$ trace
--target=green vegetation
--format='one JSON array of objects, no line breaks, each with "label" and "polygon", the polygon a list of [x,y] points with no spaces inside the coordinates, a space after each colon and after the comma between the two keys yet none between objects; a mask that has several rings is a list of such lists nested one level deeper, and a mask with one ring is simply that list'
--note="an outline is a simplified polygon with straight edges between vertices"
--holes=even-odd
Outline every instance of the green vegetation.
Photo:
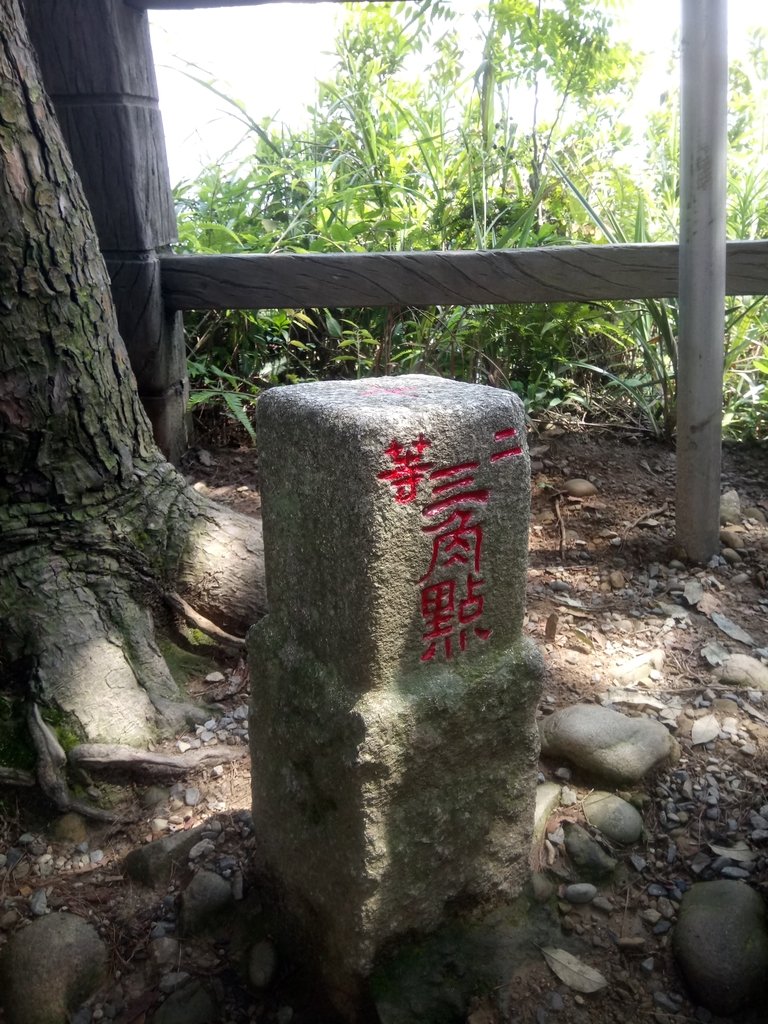
[{"label": "green vegetation", "polygon": [[[677,96],[667,94],[640,133],[622,117],[643,58],[613,36],[608,3],[591,0],[491,0],[475,19],[477,45],[468,47],[454,8],[444,0],[350,8],[338,34],[334,75],[322,85],[304,123],[293,128],[257,121],[191,67],[189,75],[220,94],[244,126],[245,140],[233,153],[176,189],[183,252],[311,252],[499,248],[628,241],[676,241],[678,211]],[[560,406],[585,416],[633,423],[663,438],[672,435],[675,419],[677,304],[666,299],[641,302],[342,310],[318,309],[212,312],[187,319],[194,405],[216,404],[251,434],[248,413],[264,386],[303,380],[423,370],[514,389],[532,411]],[[747,59],[731,67],[729,238],[761,237],[768,227],[768,174],[765,114],[768,109],[768,63],[763,35],[756,32]],[[768,307],[763,300],[729,299],[724,385],[726,430],[736,438],[768,437]]]}]

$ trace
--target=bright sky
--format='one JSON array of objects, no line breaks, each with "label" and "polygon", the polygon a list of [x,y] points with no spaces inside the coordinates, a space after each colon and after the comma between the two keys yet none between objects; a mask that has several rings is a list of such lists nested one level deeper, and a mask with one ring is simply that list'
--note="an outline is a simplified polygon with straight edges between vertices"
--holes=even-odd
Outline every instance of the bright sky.
[{"label": "bright sky", "polygon": [[[215,77],[225,93],[244,101],[251,116],[258,120],[269,115],[287,123],[296,122],[305,106],[314,99],[316,79],[327,76],[333,62],[328,52],[333,45],[336,19],[344,14],[336,3],[270,4],[261,6],[151,13],[152,40],[173,183],[195,176],[200,167],[224,154],[244,133],[230,115],[224,113],[225,104],[179,71],[183,60],[202,67],[201,78]],[[640,117],[654,105],[666,86],[666,76],[680,17],[680,0],[627,0],[624,14],[614,13],[620,37],[630,39],[636,49],[651,53],[643,81],[635,96],[634,115]],[[761,24],[768,29],[768,6],[749,0],[729,0],[729,50],[732,55],[742,52],[749,27]],[[476,8],[478,0],[455,0],[456,7],[469,13]]]}]

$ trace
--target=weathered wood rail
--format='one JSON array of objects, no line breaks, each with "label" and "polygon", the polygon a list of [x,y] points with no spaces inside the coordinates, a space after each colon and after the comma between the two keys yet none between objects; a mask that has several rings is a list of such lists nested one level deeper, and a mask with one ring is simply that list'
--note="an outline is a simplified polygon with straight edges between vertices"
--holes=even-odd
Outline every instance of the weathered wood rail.
[{"label": "weathered wood rail", "polygon": [[[287,2],[298,3],[345,2],[345,0],[125,0],[126,4],[138,10],[184,10],[204,8],[215,8],[245,6],[261,6],[270,4]],[[360,0],[364,2],[387,2],[387,0]]]},{"label": "weathered wood rail", "polygon": [[[162,293],[169,310],[249,308],[344,307],[455,304],[496,304],[675,297],[679,291],[678,246],[669,244],[640,244],[636,245],[564,246],[520,250],[333,254],[185,255],[161,257]],[[768,295],[768,241],[730,242],[727,248],[727,294]]]}]

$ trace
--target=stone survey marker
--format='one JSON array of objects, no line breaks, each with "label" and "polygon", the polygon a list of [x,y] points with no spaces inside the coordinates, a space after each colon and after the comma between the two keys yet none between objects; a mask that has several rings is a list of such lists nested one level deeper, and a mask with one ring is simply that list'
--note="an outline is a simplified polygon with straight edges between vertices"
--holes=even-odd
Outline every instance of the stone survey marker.
[{"label": "stone survey marker", "polygon": [[509,392],[416,375],[356,382],[310,384],[272,390],[259,400],[257,416],[269,614],[249,635],[254,816],[261,857],[335,987],[343,989],[370,972],[384,943],[399,934],[435,928],[443,919],[447,902],[459,896],[483,905],[516,897],[527,869],[535,787],[537,656],[521,639],[528,531],[529,469],[521,404]]}]

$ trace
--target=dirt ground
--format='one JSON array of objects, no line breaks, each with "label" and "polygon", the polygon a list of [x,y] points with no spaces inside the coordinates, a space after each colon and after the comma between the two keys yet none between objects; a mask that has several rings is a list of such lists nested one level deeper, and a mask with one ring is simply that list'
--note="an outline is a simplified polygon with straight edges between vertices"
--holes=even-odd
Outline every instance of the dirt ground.
[{"label": "dirt ground", "polygon": [[[768,896],[768,847],[751,838],[750,815],[768,803],[768,695],[717,683],[704,650],[768,654],[768,528],[757,519],[747,519],[736,528],[742,545],[710,567],[685,566],[674,546],[674,451],[636,434],[552,423],[532,432],[533,491],[526,630],[544,651],[547,666],[540,714],[580,701],[610,703],[620,711],[659,717],[681,742],[682,760],[675,769],[646,780],[634,800],[642,804],[646,835],[635,847],[610,851],[622,862],[616,882],[600,887],[601,907],[558,904],[565,934],[583,939],[582,961],[600,970],[609,984],[593,995],[579,994],[554,976],[540,957],[522,966],[513,983],[512,1020],[524,1024],[623,1024],[627,1021],[719,1021],[690,1001],[670,956],[670,929],[659,925],[675,917],[658,895],[679,893],[698,879],[718,876],[717,847],[742,844],[750,884]],[[248,888],[249,822],[249,771],[247,758],[186,778],[182,787],[148,797],[146,787],[126,787],[117,793],[130,822],[88,827],[86,850],[102,852],[97,862],[72,856],[72,842],[55,838],[55,819],[44,803],[5,789],[5,813],[0,824],[0,853],[22,848],[25,856],[12,868],[0,867],[0,944],[31,915],[30,902],[42,887],[50,909],[66,907],[96,923],[111,947],[116,984],[93,1000],[93,1018],[141,1024],[161,1000],[161,971],[148,952],[159,921],[173,919],[173,905],[185,879],[175,879],[166,893],[143,890],[125,877],[120,866],[128,850],[158,836],[160,825],[173,832],[216,817],[224,834],[216,856],[230,856]],[[274,983],[262,996],[248,990],[233,971],[226,943],[185,945],[175,968],[206,979],[217,991],[224,1021],[320,1021],[291,967],[279,965]],[[258,459],[250,448],[197,449],[186,456],[184,472],[200,491],[247,514],[259,515]],[[722,490],[736,489],[743,504],[768,513],[768,475],[765,449],[726,448]],[[241,666],[222,683],[198,683],[198,693],[222,715],[247,701],[247,674]],[[541,762],[542,777],[563,779],[576,795],[576,803],[554,811],[546,832],[555,835],[561,818],[580,819],[580,802],[590,786],[565,764]],[[557,842],[546,842],[533,858],[557,886],[569,879],[568,862]],[[706,787],[712,779],[721,795],[716,816],[683,802],[684,780]],[[574,477],[592,481],[597,493],[581,498],[568,497],[563,484]],[[715,715],[720,729],[709,742],[693,744],[697,723]],[[479,1003],[470,1016],[471,1024],[493,1024],[494,1016]],[[754,643],[739,642],[722,629],[724,622],[747,631]],[[201,801],[187,807],[183,787],[200,789]]]}]

